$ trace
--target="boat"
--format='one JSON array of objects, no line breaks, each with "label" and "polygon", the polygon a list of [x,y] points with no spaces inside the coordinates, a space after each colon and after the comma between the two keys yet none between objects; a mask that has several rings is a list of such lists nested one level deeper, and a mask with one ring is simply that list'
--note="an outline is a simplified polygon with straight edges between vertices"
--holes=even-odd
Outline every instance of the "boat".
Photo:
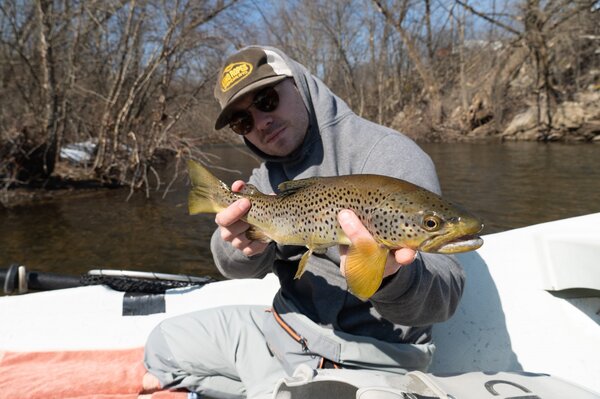
[{"label": "boat", "polygon": [[[467,275],[467,282],[462,300],[454,316],[446,322],[435,325],[433,335],[437,348],[428,373],[414,372],[391,379],[373,372],[358,370],[312,370],[300,368],[293,377],[282,381],[276,388],[275,398],[326,398],[334,392],[341,398],[390,399],[409,397],[470,398],[524,397],[531,398],[600,398],[600,228],[600,212],[516,229],[484,236],[484,245],[478,250],[458,255]],[[274,274],[261,279],[230,280],[209,282],[186,277],[153,275],[155,281],[183,280],[187,286],[167,289],[162,293],[123,292],[106,285],[92,285],[0,297],[0,388],[2,377],[2,353],[15,353],[100,350],[122,350],[142,347],[150,330],[165,318],[192,311],[223,305],[248,304],[269,306],[279,284]],[[25,271],[12,271],[12,289],[26,291]],[[116,279],[121,277],[136,278],[135,273],[115,271],[94,271],[92,275]]]}]

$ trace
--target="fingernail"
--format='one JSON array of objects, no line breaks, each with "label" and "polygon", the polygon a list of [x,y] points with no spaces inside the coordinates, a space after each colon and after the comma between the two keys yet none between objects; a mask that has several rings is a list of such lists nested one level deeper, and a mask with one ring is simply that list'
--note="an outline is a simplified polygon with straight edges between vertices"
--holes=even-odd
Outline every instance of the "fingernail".
[{"label": "fingernail", "polygon": [[339,212],[338,217],[339,220],[345,222],[347,222],[349,217],[349,211],[347,210],[343,210]]}]

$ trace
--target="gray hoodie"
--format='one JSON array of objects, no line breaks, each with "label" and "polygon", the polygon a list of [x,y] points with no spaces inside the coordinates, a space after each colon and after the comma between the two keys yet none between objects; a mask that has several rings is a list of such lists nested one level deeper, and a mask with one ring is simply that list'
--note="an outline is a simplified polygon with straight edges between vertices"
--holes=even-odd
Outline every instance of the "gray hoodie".
[{"label": "gray hoodie", "polygon": [[[362,301],[349,292],[344,278],[339,271],[340,256],[337,246],[329,248],[324,255],[313,254],[310,258],[303,276],[298,280],[293,279],[300,258],[307,248],[272,243],[263,254],[248,257],[220,238],[218,231],[212,236],[211,248],[216,266],[227,278],[259,278],[273,271],[279,278],[281,286],[272,304],[279,313],[300,312],[317,324],[325,328],[357,336],[366,336],[390,343],[406,343],[423,344],[431,342],[431,324],[449,319],[458,305],[464,285],[464,275],[461,267],[453,256],[421,253],[412,264],[401,268],[397,273],[385,279],[380,289],[367,301]],[[267,156],[247,141],[248,147],[265,160],[251,175],[249,182],[265,193],[276,193],[278,184],[284,181],[312,177],[357,174],[382,174],[406,180],[437,193],[440,189],[434,166],[430,158],[410,139],[396,131],[368,121],[358,116],[322,82],[301,65],[274,48],[262,47],[280,55],[290,68],[310,116],[310,126],[302,147],[286,158]]]}]

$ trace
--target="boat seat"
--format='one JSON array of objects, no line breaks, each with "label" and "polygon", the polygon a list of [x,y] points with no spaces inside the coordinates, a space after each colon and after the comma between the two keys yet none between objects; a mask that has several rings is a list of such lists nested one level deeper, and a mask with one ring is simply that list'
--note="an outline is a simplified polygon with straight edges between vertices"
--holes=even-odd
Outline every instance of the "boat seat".
[{"label": "boat seat", "polygon": [[314,370],[305,365],[300,365],[292,377],[283,379],[276,385],[274,399],[320,399],[343,398],[370,399],[441,399],[454,398],[469,399],[496,398],[515,399],[520,398],[537,399],[541,398],[548,399],[570,398],[587,399],[600,399],[600,395],[556,377],[547,374],[520,372],[472,372],[444,375],[413,371],[404,375],[385,373],[372,370],[326,369]]}]

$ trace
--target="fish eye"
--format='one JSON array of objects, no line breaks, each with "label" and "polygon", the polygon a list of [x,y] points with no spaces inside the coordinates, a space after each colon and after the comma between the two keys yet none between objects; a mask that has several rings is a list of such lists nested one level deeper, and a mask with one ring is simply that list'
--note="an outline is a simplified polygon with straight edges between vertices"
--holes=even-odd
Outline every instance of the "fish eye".
[{"label": "fish eye", "polygon": [[425,230],[430,231],[434,231],[438,230],[441,226],[441,219],[438,217],[434,215],[428,215],[423,218],[423,226]]}]

